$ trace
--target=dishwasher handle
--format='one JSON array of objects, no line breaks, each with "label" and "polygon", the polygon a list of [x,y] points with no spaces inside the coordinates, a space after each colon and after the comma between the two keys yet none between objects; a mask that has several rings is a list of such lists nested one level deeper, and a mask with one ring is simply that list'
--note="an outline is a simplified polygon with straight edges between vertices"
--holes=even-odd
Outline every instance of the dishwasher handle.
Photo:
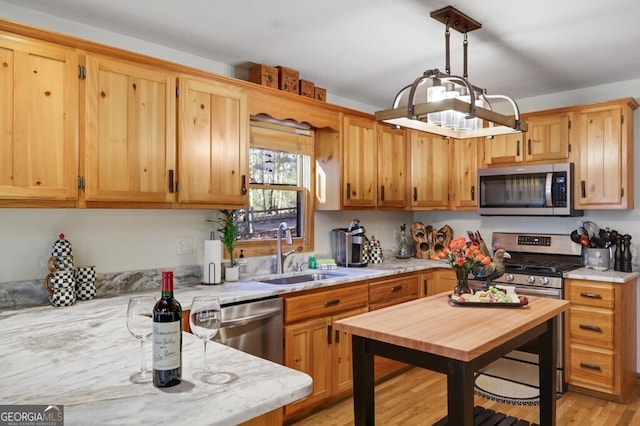
[{"label": "dishwasher handle", "polygon": [[283,309],[277,308],[278,309],[273,309],[254,315],[244,317],[240,318],[236,318],[221,322],[221,328],[227,328],[241,326],[264,319],[280,315]]}]

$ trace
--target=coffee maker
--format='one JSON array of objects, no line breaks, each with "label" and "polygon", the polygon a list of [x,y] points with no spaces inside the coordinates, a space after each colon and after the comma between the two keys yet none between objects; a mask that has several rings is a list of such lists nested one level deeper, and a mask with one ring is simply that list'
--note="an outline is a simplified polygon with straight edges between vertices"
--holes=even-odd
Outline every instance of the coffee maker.
[{"label": "coffee maker", "polygon": [[353,267],[364,267],[368,265],[369,249],[369,241],[365,233],[365,228],[359,224],[359,219],[354,219],[351,223],[348,228],[341,228],[333,229],[331,239],[333,256],[338,266]]}]

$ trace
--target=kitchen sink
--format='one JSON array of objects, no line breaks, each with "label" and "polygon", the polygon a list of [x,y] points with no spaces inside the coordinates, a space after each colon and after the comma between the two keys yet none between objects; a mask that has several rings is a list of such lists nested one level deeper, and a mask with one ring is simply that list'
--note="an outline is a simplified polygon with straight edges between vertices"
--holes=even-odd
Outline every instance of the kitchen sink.
[{"label": "kitchen sink", "polygon": [[283,277],[279,277],[271,279],[258,280],[258,282],[271,284],[282,285],[302,283],[306,282],[317,281],[335,278],[344,276],[344,274],[328,273],[321,273],[319,272],[310,274],[298,275]]}]

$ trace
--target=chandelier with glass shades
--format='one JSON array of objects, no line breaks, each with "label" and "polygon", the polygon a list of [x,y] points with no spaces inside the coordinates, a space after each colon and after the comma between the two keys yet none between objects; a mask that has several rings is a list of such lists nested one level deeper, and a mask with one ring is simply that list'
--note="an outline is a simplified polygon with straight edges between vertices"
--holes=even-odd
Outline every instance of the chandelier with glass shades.
[{"label": "chandelier with glass shades", "polygon": [[[412,83],[403,88],[396,96],[393,103],[393,108],[376,112],[375,116],[376,120],[398,126],[428,132],[459,139],[493,136],[527,131],[527,124],[521,121],[518,106],[512,98],[504,95],[489,95],[486,90],[473,85],[469,82],[467,74],[467,56],[468,44],[467,33],[483,26],[479,23],[451,6],[447,6],[431,13],[431,17],[445,24],[445,41],[446,57],[445,72],[435,69],[427,70]],[[450,74],[450,27],[464,34],[463,49],[463,77]],[[514,111],[509,115],[502,114],[493,110],[491,101],[505,103]]]}]

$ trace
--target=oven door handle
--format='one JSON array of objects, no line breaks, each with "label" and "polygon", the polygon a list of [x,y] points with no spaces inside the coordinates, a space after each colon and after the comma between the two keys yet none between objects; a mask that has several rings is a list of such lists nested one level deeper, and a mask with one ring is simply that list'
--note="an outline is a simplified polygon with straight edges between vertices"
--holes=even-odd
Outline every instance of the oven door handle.
[{"label": "oven door handle", "polygon": [[562,297],[560,289],[555,289],[539,288],[533,289],[517,286],[515,290],[518,295],[545,297],[551,297],[559,299],[563,298]]}]

